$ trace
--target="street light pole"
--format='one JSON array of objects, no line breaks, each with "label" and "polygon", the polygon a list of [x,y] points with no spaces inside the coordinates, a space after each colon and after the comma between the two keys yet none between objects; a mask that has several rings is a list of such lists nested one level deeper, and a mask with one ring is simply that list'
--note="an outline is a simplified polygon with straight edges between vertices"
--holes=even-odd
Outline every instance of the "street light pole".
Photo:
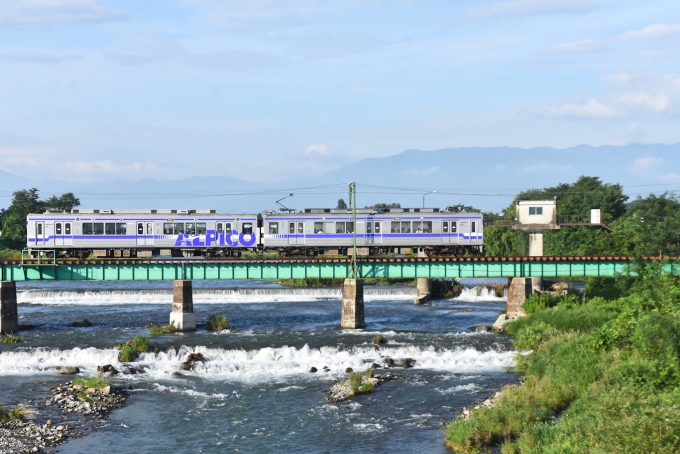
[{"label": "street light pole", "polygon": [[423,197],[422,208],[425,208],[425,196],[429,194],[436,193],[438,192],[438,190],[435,190],[428,192],[424,194],[423,193]]}]

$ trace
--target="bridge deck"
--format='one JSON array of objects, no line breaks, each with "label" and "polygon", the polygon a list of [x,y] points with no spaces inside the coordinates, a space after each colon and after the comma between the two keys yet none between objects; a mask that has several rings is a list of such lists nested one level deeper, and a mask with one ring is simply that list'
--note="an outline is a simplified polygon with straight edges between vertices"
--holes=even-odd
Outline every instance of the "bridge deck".
[{"label": "bridge deck", "polygon": [[[123,260],[65,261],[52,265],[39,264],[35,261],[24,262],[0,261],[0,279],[14,281],[49,280],[170,280],[183,279],[205,280],[319,278],[346,278],[349,274],[350,259],[281,259],[277,260],[255,259],[223,260]],[[614,276],[628,273],[632,261],[631,257],[613,256],[567,256],[540,257],[398,258],[364,258],[359,260],[359,273],[362,278],[481,278]],[[668,273],[680,274],[680,264],[677,257],[669,259],[666,265]],[[660,260],[650,257],[644,260]]]}]

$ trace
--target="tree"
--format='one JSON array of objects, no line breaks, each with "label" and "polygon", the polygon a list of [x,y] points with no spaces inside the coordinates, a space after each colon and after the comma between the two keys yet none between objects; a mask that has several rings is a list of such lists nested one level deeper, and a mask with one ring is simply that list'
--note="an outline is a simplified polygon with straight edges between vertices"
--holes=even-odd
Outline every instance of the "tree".
[{"label": "tree", "polygon": [[45,208],[50,208],[64,211],[69,212],[75,207],[80,206],[80,202],[78,198],[76,198],[72,192],[61,194],[60,198],[54,195],[48,199],[42,202]]},{"label": "tree", "polygon": [[337,202],[337,209],[347,209],[347,205],[343,198],[339,198]]},{"label": "tree", "polygon": [[401,207],[400,203],[378,203],[368,206],[363,207],[367,209],[395,208],[401,208]]},{"label": "tree", "polygon": [[462,213],[466,212],[473,213],[477,213],[481,212],[481,210],[475,207],[471,206],[467,206],[462,204],[457,204],[459,205],[446,206],[445,211],[449,212],[458,213]]}]

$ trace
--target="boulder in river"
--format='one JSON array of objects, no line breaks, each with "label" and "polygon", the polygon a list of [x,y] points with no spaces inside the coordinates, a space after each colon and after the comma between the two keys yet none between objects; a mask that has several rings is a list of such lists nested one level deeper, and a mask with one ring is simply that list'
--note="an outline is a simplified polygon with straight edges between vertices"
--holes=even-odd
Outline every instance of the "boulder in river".
[{"label": "boulder in river", "polygon": [[72,375],[80,373],[80,371],[78,367],[63,367],[59,369],[59,374],[66,375]]},{"label": "boulder in river", "polygon": [[352,373],[353,371],[354,370],[350,367],[348,367],[345,369],[345,373]]},{"label": "boulder in river", "polygon": [[311,367],[309,372],[311,373],[315,373],[317,372],[317,368],[315,367]]}]

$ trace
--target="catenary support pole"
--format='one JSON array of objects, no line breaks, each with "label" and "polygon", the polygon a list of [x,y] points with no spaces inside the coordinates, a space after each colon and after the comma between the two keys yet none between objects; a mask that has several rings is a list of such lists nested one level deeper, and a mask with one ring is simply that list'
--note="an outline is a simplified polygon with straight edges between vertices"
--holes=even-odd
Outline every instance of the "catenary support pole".
[{"label": "catenary support pole", "polygon": [[170,315],[170,323],[173,324],[178,331],[192,331],[196,330],[196,316],[193,312],[193,305],[192,284],[192,280],[174,280],[172,311]]},{"label": "catenary support pole", "polygon": [[16,333],[18,330],[18,316],[16,290],[16,283],[12,281],[0,281],[0,334]]}]

